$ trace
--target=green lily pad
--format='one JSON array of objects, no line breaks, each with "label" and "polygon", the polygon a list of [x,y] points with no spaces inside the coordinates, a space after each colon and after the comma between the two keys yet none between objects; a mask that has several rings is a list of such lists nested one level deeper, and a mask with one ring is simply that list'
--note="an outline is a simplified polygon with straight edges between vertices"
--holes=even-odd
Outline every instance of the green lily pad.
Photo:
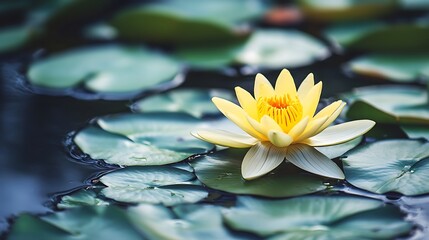
[{"label": "green lily pad", "polygon": [[125,211],[113,206],[100,206],[96,207],[83,207],[70,209],[52,214],[39,218],[26,214],[20,215],[15,222],[9,234],[8,239],[13,240],[25,240],[29,239],[38,240],[45,240],[49,239],[62,240],[85,239],[98,239],[113,240],[120,239],[139,240],[143,238],[128,221]]},{"label": "green lily pad", "polygon": [[201,43],[205,45],[208,43],[215,43],[233,41],[241,38],[242,34],[235,30],[236,24],[262,15],[266,7],[262,2],[254,0],[248,1],[241,0],[237,1],[219,0],[221,1],[199,0],[182,1],[176,0],[168,0],[161,3],[153,3],[131,8],[121,12],[114,17],[111,22],[114,27],[118,30],[119,36],[125,39],[165,44],[190,44]]},{"label": "green lily pad", "polygon": [[320,21],[341,21],[364,20],[374,18],[385,15],[395,10],[397,5],[395,0],[385,0],[373,1],[369,0],[339,1],[328,1],[306,0],[300,0],[298,1],[300,8],[303,12],[308,18]]},{"label": "green lily pad", "polygon": [[128,213],[131,221],[140,231],[144,233],[147,239],[187,239],[191,240],[206,239],[249,239],[241,237],[239,234],[229,232],[223,225],[222,217],[220,208],[212,205],[184,205],[176,206],[171,210],[162,206],[156,205],[141,204],[137,206],[129,208]]},{"label": "green lily pad", "polygon": [[347,63],[350,70],[357,74],[381,79],[385,79],[397,82],[412,82],[421,78],[429,82],[429,71],[425,73],[425,69],[429,69],[429,54],[374,54],[364,56],[354,59]]},{"label": "green lily pad", "polygon": [[92,19],[99,14],[106,10],[113,1],[111,0],[95,0],[91,1],[81,0],[62,0],[60,1],[49,1],[46,5],[39,9],[37,9],[38,13],[38,18],[43,18],[40,20],[44,28],[55,30],[56,29],[60,29],[64,27],[72,25],[75,26],[79,24],[83,25],[83,24]]},{"label": "green lily pad", "polygon": [[18,26],[16,27],[12,27],[4,28],[0,29],[0,53],[16,50],[21,47],[25,45],[29,39],[30,35],[30,30],[28,27],[22,26]]},{"label": "green lily pad", "polygon": [[97,197],[97,194],[92,190],[83,189],[68,195],[63,196],[60,201],[57,205],[58,208],[62,209],[79,207],[86,206],[100,206],[109,205],[109,202],[108,202]]},{"label": "green lily pad", "polygon": [[203,122],[186,114],[172,113],[148,113],[144,114],[124,114],[112,115],[100,118],[97,122],[101,128],[90,126],[78,132],[74,138],[74,141],[81,150],[93,159],[101,159],[110,164],[127,165],[125,166],[138,165],[144,166],[151,165],[163,165],[181,161],[193,155],[205,153],[214,148],[214,145],[197,139],[191,136],[190,132],[194,129],[200,126],[205,126]]},{"label": "green lily pad", "polygon": [[345,96],[351,103],[346,113],[346,116],[351,119],[370,119],[382,123],[421,124],[429,124],[429,112],[427,92],[423,89],[409,86],[384,86],[376,86],[364,87],[355,89],[352,93]]},{"label": "green lily pad", "polygon": [[81,84],[88,90],[95,92],[106,93],[134,93],[152,89],[173,80],[180,71],[180,65],[174,60],[164,55],[143,48],[133,47],[126,47],[114,45],[106,45],[108,46],[89,47],[71,50],[53,55],[35,62],[31,64],[28,73],[29,80],[33,85],[54,89],[65,89],[77,86]]},{"label": "green lily pad", "polygon": [[157,167],[159,166],[148,166],[146,167],[128,167],[107,174],[101,177],[100,181],[108,187],[101,189],[101,194],[116,201],[132,203],[142,203],[161,204],[169,206],[185,203],[194,203],[199,201],[208,196],[207,191],[201,186],[196,185],[191,182],[195,177],[194,174],[185,170],[167,166]]},{"label": "green lily pad", "polygon": [[411,23],[389,24],[382,22],[372,22],[352,23],[335,25],[328,28],[325,32],[327,37],[346,49],[350,49],[364,51],[398,53],[414,53],[429,52],[429,47],[427,43],[429,40],[429,25],[428,21],[420,21],[422,22]]},{"label": "green lily pad", "polygon": [[270,200],[247,197],[238,197],[238,206],[224,211],[224,216],[228,225],[237,230],[252,232],[269,239],[318,239],[322,240],[349,239],[391,239],[408,233],[412,228],[412,223],[404,221],[404,217],[398,208],[390,205],[386,205],[380,201],[358,197],[335,196],[335,197],[309,196],[283,200]]},{"label": "green lily pad", "polygon": [[229,43],[223,43],[219,45],[199,46],[191,46],[181,47],[177,48],[174,54],[178,58],[182,60],[187,64],[194,68],[199,69],[217,69],[234,64],[236,56],[241,51],[245,44],[247,39],[243,39],[243,40],[235,42]]},{"label": "green lily pad", "polygon": [[332,159],[342,156],[345,153],[351,149],[352,149],[358,145],[362,142],[363,137],[358,137],[350,141],[340,144],[331,146],[321,147],[315,147],[318,151],[322,153],[326,156]]},{"label": "green lily pad", "polygon": [[386,140],[368,144],[354,149],[348,152],[348,157],[342,160],[346,177],[346,180],[356,187],[380,194],[393,191],[401,193],[405,195],[415,195],[424,194],[429,192],[429,188],[427,184],[429,177],[427,173],[429,170],[429,142],[421,140]]},{"label": "green lily pad", "polygon": [[236,55],[236,62],[248,65],[253,65],[264,68],[269,68],[274,69],[286,67],[298,67],[310,64],[318,60],[326,59],[330,54],[328,48],[318,40],[305,33],[294,30],[263,30],[261,29],[254,32],[241,51]]},{"label": "green lily pad", "polygon": [[284,163],[271,173],[258,179],[247,181],[242,178],[241,171],[241,163],[247,149],[228,149],[204,156],[191,161],[191,166],[195,169],[195,173],[200,181],[207,186],[211,188],[237,194],[248,194],[271,197],[287,197],[301,195],[321,191],[327,188],[323,178],[307,173],[295,167],[291,164]]},{"label": "green lily pad", "polygon": [[212,97],[220,97],[224,99],[232,100],[234,99],[233,94],[229,91],[218,89],[178,89],[162,94],[154,95],[143,99],[137,102],[132,108],[140,112],[166,111],[167,112],[182,112],[187,113],[195,117],[200,118],[205,115],[215,115],[221,114],[211,100]]},{"label": "green lily pad", "polygon": [[404,132],[411,138],[426,138],[428,141],[429,139],[429,126],[421,125],[402,125],[401,127]]}]

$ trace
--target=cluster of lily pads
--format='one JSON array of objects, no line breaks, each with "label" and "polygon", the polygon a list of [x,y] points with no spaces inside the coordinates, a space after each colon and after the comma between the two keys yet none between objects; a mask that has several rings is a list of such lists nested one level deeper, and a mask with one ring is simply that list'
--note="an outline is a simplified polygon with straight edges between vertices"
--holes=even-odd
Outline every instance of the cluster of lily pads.
[{"label": "cluster of lily pads", "polygon": [[[240,168],[246,150],[223,148],[194,138],[189,133],[199,127],[235,128],[217,110],[210,99],[215,96],[233,100],[232,92],[221,89],[202,89],[182,88],[144,97],[131,105],[132,112],[98,117],[72,135],[73,156],[85,164],[100,162],[107,170],[94,180],[92,185],[63,196],[56,204],[56,212],[43,216],[22,214],[16,218],[7,239],[248,239],[390,239],[411,234],[419,226],[405,219],[408,214],[384,196],[393,192],[410,197],[428,194],[429,166],[429,95],[422,82],[428,75],[427,56],[422,52],[410,54],[410,44],[377,42],[388,34],[394,40],[405,32],[424,36],[429,31],[424,20],[395,26],[390,23],[354,23],[356,27],[341,25],[328,27],[325,33],[339,44],[345,52],[358,50],[371,53],[351,60],[347,65],[353,72],[405,82],[415,81],[415,85],[370,86],[355,89],[339,96],[349,104],[341,120],[368,118],[377,122],[377,127],[365,136],[337,146],[316,148],[343,168],[346,181],[334,180],[310,174],[289,163],[258,179],[247,181],[242,178]],[[240,25],[261,16],[269,7],[263,1],[192,1],[186,6],[170,0],[163,4],[154,3],[137,8],[125,9],[115,15],[108,24],[97,24],[84,29],[89,36],[115,38],[131,41],[174,45],[172,50],[117,43],[94,47],[90,46],[54,53],[31,62],[25,74],[33,87],[66,94],[79,92],[104,98],[128,98],[173,87],[186,80],[186,69],[210,72],[233,66],[253,66],[261,70],[303,66],[331,55],[327,45],[297,30],[259,29],[238,31]],[[382,1],[374,6],[370,3],[359,1],[343,9],[317,6],[317,1],[297,1],[307,17],[330,22],[352,18],[374,18],[395,10],[397,1]],[[63,12],[45,20],[45,28],[54,28],[71,9],[63,8]],[[169,31],[158,25],[166,21],[175,21],[180,32]],[[347,194],[344,186],[362,190],[361,196]],[[418,1],[402,0],[401,5],[411,9]],[[216,43],[208,48],[203,45],[211,40]],[[218,19],[219,10],[228,17]],[[401,55],[396,50],[407,51],[407,56]],[[351,8],[355,14],[347,14]],[[140,25],[149,22],[156,25]]]}]

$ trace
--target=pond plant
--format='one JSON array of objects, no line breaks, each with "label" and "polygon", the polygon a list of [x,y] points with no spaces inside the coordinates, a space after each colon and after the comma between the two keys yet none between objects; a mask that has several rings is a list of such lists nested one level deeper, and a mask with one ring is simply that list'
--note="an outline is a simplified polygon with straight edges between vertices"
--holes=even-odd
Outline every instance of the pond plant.
[{"label": "pond plant", "polygon": [[[89,118],[69,124],[64,145],[74,162],[99,170],[82,186],[57,195],[50,203],[51,212],[44,214],[21,213],[11,218],[9,228],[0,237],[10,240],[133,239],[277,239],[292,240],[425,239],[429,233],[429,126],[428,63],[429,17],[419,14],[419,5],[429,9],[429,4],[417,0],[349,1],[323,1],[299,0],[293,1],[299,10],[298,18],[273,13],[292,13],[268,1],[250,0],[196,0],[132,1],[121,4],[110,1],[67,0],[38,8],[28,19],[41,16],[37,24],[9,27],[0,30],[0,53],[9,53],[25,47],[37,52],[19,64],[6,68],[25,90],[37,96],[49,95],[51,100],[65,97],[86,107],[96,102],[106,104],[101,114],[95,113]],[[63,31],[75,25],[80,40],[66,45],[69,36]],[[404,11],[406,18],[397,20],[388,17],[396,11]],[[0,8],[24,9],[30,6],[23,0],[24,7],[0,4]],[[120,112],[110,108],[115,102],[123,105]],[[366,84],[374,80],[390,81],[390,84]],[[95,22],[89,19],[104,15]],[[278,19],[285,21],[278,27]]]}]

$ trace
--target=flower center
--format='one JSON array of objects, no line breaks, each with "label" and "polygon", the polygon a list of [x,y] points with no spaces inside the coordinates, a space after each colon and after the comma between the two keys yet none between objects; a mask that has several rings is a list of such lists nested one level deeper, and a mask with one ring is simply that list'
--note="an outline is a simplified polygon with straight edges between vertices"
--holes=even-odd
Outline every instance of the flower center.
[{"label": "flower center", "polygon": [[257,107],[259,120],[265,115],[269,116],[276,121],[276,122],[283,130],[283,131],[287,132],[297,123],[301,120],[303,112],[301,104],[297,96],[293,98],[286,94],[282,96],[262,97],[257,100]]}]

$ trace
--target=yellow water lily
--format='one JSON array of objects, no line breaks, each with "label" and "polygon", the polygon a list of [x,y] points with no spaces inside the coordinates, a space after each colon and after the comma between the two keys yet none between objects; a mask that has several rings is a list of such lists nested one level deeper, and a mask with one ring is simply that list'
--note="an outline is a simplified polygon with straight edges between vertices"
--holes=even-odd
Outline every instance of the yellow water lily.
[{"label": "yellow water lily", "polygon": [[234,148],[250,148],[243,160],[241,170],[243,178],[248,180],[257,178],[273,170],[285,160],[306,171],[331,178],[344,179],[344,175],[341,169],[329,158],[314,148],[315,147],[335,145],[349,141],[369,131],[376,123],[370,120],[358,120],[330,126],[333,121],[338,117],[345,105],[343,101],[339,100],[325,107],[317,113],[316,112],[322,89],[322,81],[315,84],[313,74],[309,74],[303,81],[297,91],[293,78],[288,70],[283,69],[278,77],[274,88],[268,80],[261,74],[256,75],[254,87],[254,96],[242,88],[236,86],[235,90],[240,106],[221,98],[215,97],[212,100],[218,109],[231,121],[248,134],[241,134],[220,130],[199,130],[192,133],[195,137],[214,144]]}]

